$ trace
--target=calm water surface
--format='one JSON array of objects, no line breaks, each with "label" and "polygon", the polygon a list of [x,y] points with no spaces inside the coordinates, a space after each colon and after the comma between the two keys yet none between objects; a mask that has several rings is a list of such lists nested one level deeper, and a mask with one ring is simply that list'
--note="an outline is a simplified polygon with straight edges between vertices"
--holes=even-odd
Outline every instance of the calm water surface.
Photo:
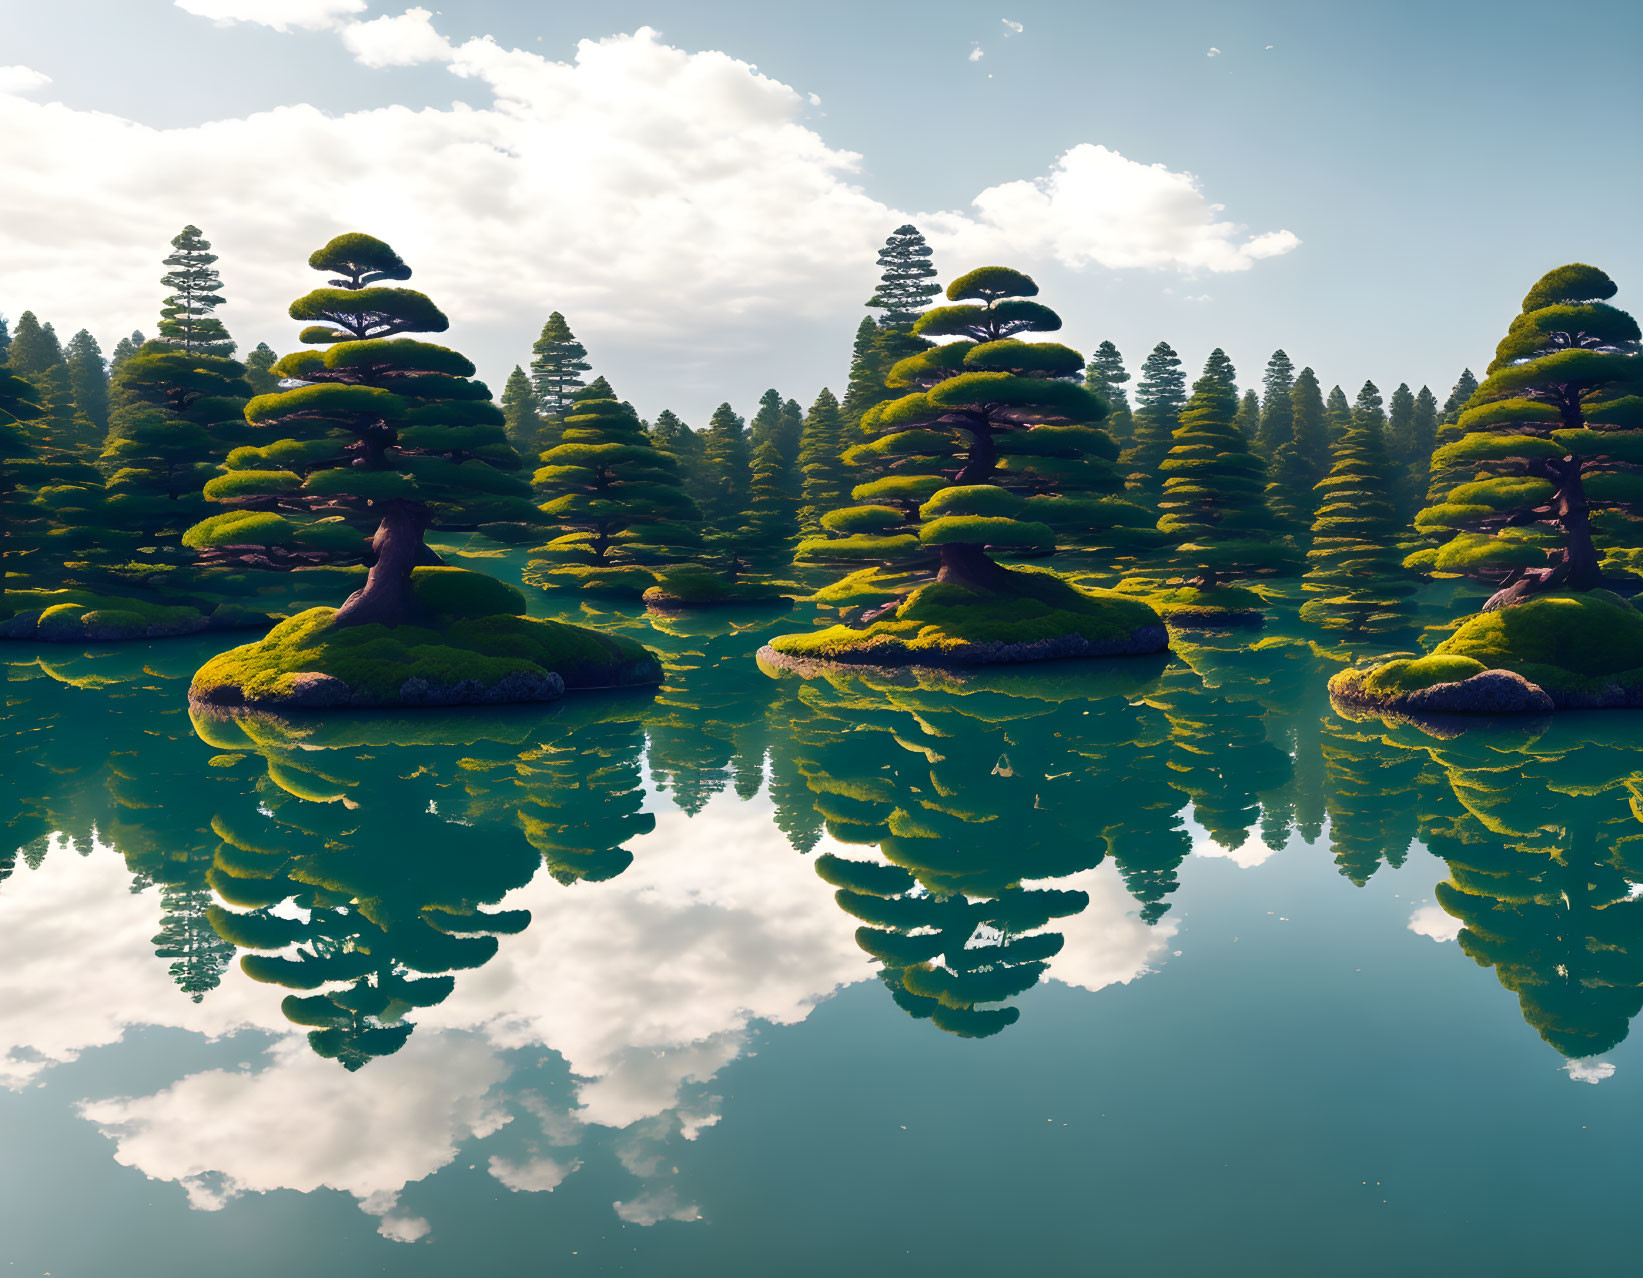
[{"label": "calm water surface", "polygon": [[769,677],[751,654],[794,621],[767,615],[628,624],[668,657],[669,682],[658,697],[578,697],[556,707],[295,721],[190,718],[183,690],[217,639],[89,651],[8,647],[7,857],[0,867],[0,1250],[6,1273],[81,1276],[667,1274],[1543,1275],[1635,1273],[1642,1068],[1627,1034],[1643,985],[1643,731],[1623,715],[1587,715],[1452,736],[1340,718],[1321,693],[1333,662],[1280,625],[1255,652],[1210,639],[1163,661],[1075,662],[971,680]]}]

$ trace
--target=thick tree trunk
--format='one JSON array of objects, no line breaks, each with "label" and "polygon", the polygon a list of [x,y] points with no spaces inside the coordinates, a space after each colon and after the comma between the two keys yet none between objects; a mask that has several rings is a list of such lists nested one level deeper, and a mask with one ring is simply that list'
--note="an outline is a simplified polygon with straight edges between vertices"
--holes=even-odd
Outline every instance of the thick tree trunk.
[{"label": "thick tree trunk", "polygon": [[419,621],[419,612],[412,592],[411,575],[413,567],[440,560],[424,543],[423,534],[427,521],[426,512],[416,506],[395,505],[386,510],[371,543],[376,556],[364,586],[349,597],[335,615],[332,625],[382,624],[390,627]]},{"label": "thick tree trunk", "polygon": [[979,590],[999,590],[1008,588],[1009,573],[987,555],[983,546],[975,543],[952,543],[940,546],[940,567],[936,579],[940,582],[956,584]]},{"label": "thick tree trunk", "polygon": [[1490,612],[1523,602],[1535,595],[1555,590],[1588,590],[1601,587],[1604,581],[1592,536],[1588,505],[1585,498],[1579,458],[1571,458],[1553,501],[1564,534],[1564,544],[1561,561],[1548,568],[1527,570],[1511,578],[1485,602],[1481,611]]}]

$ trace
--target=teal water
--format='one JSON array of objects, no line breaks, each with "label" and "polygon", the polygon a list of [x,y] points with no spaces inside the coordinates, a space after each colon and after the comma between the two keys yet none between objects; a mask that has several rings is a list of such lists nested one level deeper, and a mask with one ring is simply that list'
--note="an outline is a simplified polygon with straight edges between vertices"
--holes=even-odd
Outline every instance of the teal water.
[{"label": "teal water", "polygon": [[8,648],[7,858],[0,882],[0,1256],[8,1272],[62,1278],[394,1274],[918,1275],[968,1270],[1047,1275],[1522,1275],[1635,1272],[1641,1065],[1628,1034],[1643,988],[1643,729],[1619,713],[1443,734],[1337,716],[1321,689],[1335,662],[1280,624],[1257,651],[1209,639],[1166,660],[1069,663],[972,679],[770,678],[751,655],[795,619],[747,615],[629,625],[667,655],[669,682],[658,697],[582,697],[556,707],[294,722],[190,719],[185,683],[220,638],[97,650]]}]

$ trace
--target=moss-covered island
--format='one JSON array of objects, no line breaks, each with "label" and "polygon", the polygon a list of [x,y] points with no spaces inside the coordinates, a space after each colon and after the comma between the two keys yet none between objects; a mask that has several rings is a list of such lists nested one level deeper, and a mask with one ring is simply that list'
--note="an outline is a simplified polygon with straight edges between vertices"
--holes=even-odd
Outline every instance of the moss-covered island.
[{"label": "moss-covered island", "polygon": [[1058,330],[1060,317],[1032,298],[1039,291],[1030,277],[1003,267],[984,267],[960,277],[946,291],[951,304],[923,313],[912,328],[925,345],[891,367],[885,384],[906,393],[868,410],[861,421],[866,440],[845,457],[873,477],[852,490],[858,504],[822,516],[824,535],[805,540],[797,550],[800,563],[850,565],[858,570],[812,598],[843,609],[841,624],[813,633],[777,637],[761,656],[773,664],[961,665],[1150,653],[1167,649],[1167,630],[1149,604],[1110,592],[1082,590],[1049,569],[1006,566],[996,556],[1037,557],[1065,549],[1126,549],[1158,543],[1146,512],[1121,498],[1116,444],[1100,426],[1108,405],[1085,386],[1083,356],[1057,343],[1019,341],[1017,333]]},{"label": "moss-covered island", "polygon": [[1169,626],[1185,629],[1212,630],[1261,627],[1266,622],[1265,600],[1256,592],[1240,586],[1223,584],[1206,587],[1184,585],[1147,596],[1147,601]]},{"label": "moss-covered island", "polygon": [[261,640],[214,657],[194,675],[189,698],[206,705],[293,708],[436,706],[552,701],[567,691],[654,685],[662,680],[660,660],[635,640],[573,625],[525,617],[525,600],[518,590],[486,575],[458,568],[429,566],[412,571],[412,614],[399,624],[339,625],[337,609],[312,608],[282,623]]},{"label": "moss-covered island", "polygon": [[658,611],[669,612],[724,606],[768,606],[782,608],[790,606],[794,596],[803,592],[796,584],[745,578],[733,581],[718,573],[687,567],[657,574],[656,584],[643,591],[642,600],[647,607]]},{"label": "moss-covered island", "polygon": [[78,588],[7,590],[0,602],[0,638],[63,643],[95,643],[180,636],[211,630],[252,629],[270,625],[268,615],[230,602],[200,606],[181,602],[161,603],[125,595],[107,595]]},{"label": "moss-covered island", "polygon": [[1411,715],[1643,707],[1643,613],[1628,601],[1606,590],[1534,596],[1524,603],[1472,616],[1427,657],[1397,659],[1340,672],[1329,681],[1332,698],[1344,705]]}]

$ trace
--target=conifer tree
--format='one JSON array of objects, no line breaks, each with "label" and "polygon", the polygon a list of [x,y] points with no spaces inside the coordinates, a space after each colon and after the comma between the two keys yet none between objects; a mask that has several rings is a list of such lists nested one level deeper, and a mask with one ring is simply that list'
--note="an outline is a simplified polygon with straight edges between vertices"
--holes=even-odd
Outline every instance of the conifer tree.
[{"label": "conifer tree", "polygon": [[864,318],[859,325],[854,340],[845,396],[840,407],[847,433],[853,440],[862,417],[868,409],[888,398],[889,394],[884,385],[885,366],[879,345],[880,329],[878,323],[870,316]]},{"label": "conifer tree", "polygon": [[791,494],[796,501],[799,490],[801,472],[798,467],[798,459],[803,433],[804,410],[796,400],[790,398],[783,402],[775,437],[784,465],[789,469]]},{"label": "conifer tree", "polygon": [[1327,411],[1320,385],[1312,369],[1307,367],[1298,374],[1290,396],[1293,433],[1298,454],[1307,474],[1312,476],[1308,489],[1324,476],[1330,463],[1329,429]]},{"label": "conifer tree", "polygon": [[745,533],[746,548],[743,557],[754,571],[767,575],[786,567],[791,561],[798,530],[798,520],[790,489],[789,471],[776,440],[768,439],[753,449],[749,495],[749,511]]},{"label": "conifer tree", "polygon": [[1132,546],[1143,541],[1144,511],[1109,496],[1119,490],[1115,445],[1099,425],[1106,405],[1083,386],[1084,360],[1061,344],[1021,342],[1019,333],[1059,329],[1059,316],[1031,298],[1039,291],[1030,277],[1002,267],[983,267],[954,280],[946,294],[955,304],[927,311],[915,325],[915,336],[959,339],[929,348],[895,365],[888,382],[905,394],[868,412],[862,426],[871,439],[846,457],[882,460],[888,473],[853,490],[853,498],[866,504],[832,512],[821,521],[833,537],[811,539],[800,545],[799,558],[812,562],[870,563],[906,568],[909,557],[938,567],[935,579],[984,590],[1008,587],[1009,576],[992,554],[1044,553],[1068,545]]},{"label": "conifer tree", "polygon": [[263,341],[249,352],[245,360],[245,378],[253,395],[269,394],[279,390],[279,378],[270,372],[278,359],[277,353]]},{"label": "conifer tree", "polygon": [[1337,385],[1330,390],[1325,405],[1326,437],[1328,450],[1332,450],[1353,424],[1352,409],[1341,387]]},{"label": "conifer tree", "polygon": [[1172,553],[1173,574],[1187,587],[1206,592],[1237,580],[1267,575],[1284,566],[1291,557],[1279,534],[1279,524],[1264,500],[1264,467],[1236,424],[1237,402],[1229,359],[1218,349],[1212,352],[1181,415],[1170,450],[1159,466],[1164,477],[1158,529],[1177,543]]},{"label": "conifer tree", "polygon": [[1156,491],[1163,485],[1158,466],[1170,448],[1174,432],[1179,424],[1179,413],[1186,403],[1185,380],[1179,357],[1167,342],[1160,342],[1152,350],[1143,364],[1137,387],[1137,406],[1134,416],[1134,443],[1124,454],[1123,464],[1131,486]]},{"label": "conifer tree", "polygon": [[1409,458],[1413,445],[1413,428],[1415,404],[1414,394],[1407,383],[1400,383],[1387,402],[1385,441],[1389,454],[1401,463]]},{"label": "conifer tree", "polygon": [[1401,528],[1387,485],[1389,463],[1379,427],[1355,425],[1335,448],[1331,472],[1318,486],[1321,500],[1314,525],[1302,589],[1315,597],[1301,606],[1300,617],[1327,629],[1365,634],[1400,628],[1409,622],[1408,598],[1415,590],[1404,569],[1397,541]]},{"label": "conifer tree", "polygon": [[24,311],[18,319],[8,351],[8,366],[13,373],[29,378],[42,374],[48,369],[64,363],[64,355],[51,325],[41,323],[32,311]]},{"label": "conifer tree", "polygon": [[1438,409],[1434,394],[1427,386],[1423,385],[1415,397],[1411,413],[1409,457],[1410,461],[1421,473],[1425,472],[1434,448],[1438,423]]},{"label": "conifer tree", "polygon": [[1132,442],[1133,426],[1131,410],[1125,385],[1130,379],[1119,351],[1111,341],[1102,341],[1091,356],[1085,371],[1085,386],[1102,397],[1108,404],[1108,415],[1105,422],[1107,430],[1122,449]]},{"label": "conifer tree", "polygon": [[1280,448],[1296,437],[1292,394],[1295,384],[1294,365],[1284,350],[1280,349],[1273,353],[1264,372],[1261,407],[1260,424],[1254,440],[1257,452],[1270,459],[1275,458]]},{"label": "conifer tree", "polygon": [[9,324],[4,316],[0,314],[0,366],[4,366],[8,361],[11,336]]},{"label": "conifer tree", "polygon": [[748,424],[748,444],[750,450],[756,450],[766,442],[775,442],[780,431],[783,399],[774,388],[768,390],[760,397],[759,407]]},{"label": "conifer tree", "polygon": [[555,311],[550,315],[533,347],[530,375],[538,400],[538,411],[548,424],[543,446],[551,447],[556,439],[554,424],[568,412],[576,393],[584,387],[583,375],[592,367],[586,360],[587,351],[576,339],[561,313]]},{"label": "conifer tree", "polygon": [[1478,381],[1470,368],[1465,368],[1450,391],[1442,407],[1441,423],[1450,424],[1457,422],[1461,412],[1478,388]]},{"label": "conifer tree", "polygon": [[1241,396],[1235,422],[1244,438],[1250,442],[1251,451],[1257,451],[1254,442],[1259,428],[1260,414],[1259,398],[1255,390],[1248,390]]},{"label": "conifer tree", "polygon": [[829,389],[822,388],[803,423],[799,461],[802,477],[800,527],[806,537],[820,533],[822,517],[828,512],[846,505],[850,489],[849,470],[844,461],[843,418],[837,401]]},{"label": "conifer tree", "polygon": [[412,591],[412,568],[441,562],[423,540],[426,528],[477,529],[515,540],[540,517],[530,503],[518,456],[506,441],[500,413],[468,360],[455,351],[400,334],[445,331],[449,321],[425,294],[382,284],[409,278],[411,270],[387,244],[365,234],[337,236],[309,258],[309,266],[331,278],[290,306],[291,318],[307,322],[298,339],[311,348],[286,355],[271,371],[301,384],[256,398],[245,406],[245,421],[266,443],[234,449],[227,460],[227,473],[212,481],[205,496],[230,508],[190,529],[187,544],[214,558],[275,565],[321,562],[371,563],[366,582],[334,615],[332,626],[414,621],[422,611]]},{"label": "conifer tree", "polygon": [[114,347],[109,362],[109,372],[111,380],[125,361],[139,350],[146,340],[140,331],[134,330],[130,336],[121,338]]},{"label": "conifer tree", "polygon": [[563,440],[542,454],[543,465],[534,475],[544,517],[560,529],[560,535],[534,553],[532,580],[539,584],[642,591],[656,582],[652,567],[680,563],[700,553],[696,508],[686,495],[674,462],[647,437],[632,407],[617,400],[608,382],[601,376],[577,393],[563,422]]},{"label": "conifer tree", "polygon": [[1380,392],[1373,382],[1367,380],[1359,392],[1352,408],[1351,425],[1357,429],[1379,432],[1384,437],[1387,421]]},{"label": "conifer tree", "polygon": [[501,399],[505,431],[509,441],[522,458],[531,459],[538,458],[542,450],[539,402],[534,386],[521,367],[516,365],[506,381]]},{"label": "conifer tree", "polygon": [[744,420],[726,403],[721,403],[711,416],[704,440],[704,469],[712,484],[712,494],[703,513],[712,530],[721,535],[729,535],[739,528],[746,514],[751,478],[751,461],[749,441]]},{"label": "conifer tree", "polygon": [[[1435,440],[1435,449],[1458,441],[1464,433],[1458,422],[1461,411],[1478,387],[1477,379],[1470,369],[1466,367],[1452,388],[1443,405]],[[1435,506],[1454,485],[1472,477],[1474,470],[1461,463],[1446,464],[1433,460],[1429,462],[1429,479],[1427,491],[1427,504]]]},{"label": "conifer tree", "polygon": [[1588,590],[1604,584],[1591,524],[1594,510],[1632,517],[1643,515],[1643,361],[1638,324],[1629,314],[1608,304],[1618,289],[1599,269],[1577,262],[1549,272],[1526,294],[1521,311],[1498,346],[1486,377],[1456,422],[1463,434],[1434,455],[1434,473],[1449,466],[1475,468],[1475,479],[1458,484],[1417,518],[1417,527],[1444,542],[1418,559],[1442,574],[1471,576],[1498,586],[1484,610],[1507,606],[1549,589]]},{"label": "conifer tree", "polygon": [[89,421],[95,430],[98,447],[108,426],[109,410],[108,375],[99,345],[89,331],[82,329],[73,336],[65,351],[68,381],[76,407]]},{"label": "conifer tree", "polygon": [[214,312],[224,301],[220,276],[213,265],[218,259],[197,227],[188,225],[172,241],[173,252],[163,260],[169,269],[160,282],[171,291],[161,310],[156,347],[196,355],[228,357],[234,353],[235,344]]},{"label": "conifer tree", "polygon": [[892,233],[878,255],[881,277],[877,290],[865,305],[885,311],[879,323],[885,330],[911,332],[918,317],[941,291],[940,286],[932,282],[936,274],[930,249],[922,234],[912,224],[903,224]]}]

